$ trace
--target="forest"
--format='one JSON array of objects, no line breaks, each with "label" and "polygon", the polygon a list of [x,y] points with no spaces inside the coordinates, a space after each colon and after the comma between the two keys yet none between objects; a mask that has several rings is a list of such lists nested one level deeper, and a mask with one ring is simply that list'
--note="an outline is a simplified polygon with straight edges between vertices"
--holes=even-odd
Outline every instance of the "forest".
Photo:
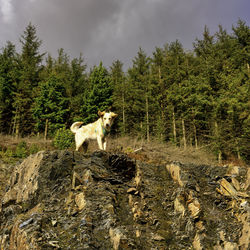
[{"label": "forest", "polygon": [[219,25],[217,33],[211,34],[206,25],[200,39],[194,37],[193,50],[186,50],[178,40],[166,44],[161,48],[157,46],[151,55],[147,55],[143,49],[139,48],[129,67],[125,72],[123,64],[120,60],[115,60],[109,68],[105,67],[102,62],[88,70],[87,65],[82,54],[77,58],[71,58],[63,49],[59,47],[57,57],[53,58],[49,53],[41,53],[42,40],[37,36],[36,27],[30,23],[25,29],[20,38],[21,51],[17,52],[16,45],[9,41],[3,46],[0,52],[0,133],[20,137],[30,136],[39,134],[51,139],[59,128],[69,128],[73,121],[93,122],[97,117],[97,110],[112,110],[119,115],[114,127],[115,135],[122,136],[126,135],[141,138],[147,141],[154,140],[172,143],[178,147],[185,148],[189,146],[196,148],[207,147],[216,154],[219,160],[232,156],[249,161],[250,107],[249,95],[250,55],[250,30],[245,21],[239,19],[229,32]]}]

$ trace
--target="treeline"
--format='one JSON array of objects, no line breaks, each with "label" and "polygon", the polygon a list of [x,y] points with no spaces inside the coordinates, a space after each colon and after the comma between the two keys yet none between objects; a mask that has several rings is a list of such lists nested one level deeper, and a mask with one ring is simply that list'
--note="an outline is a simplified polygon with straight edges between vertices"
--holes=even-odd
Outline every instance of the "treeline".
[{"label": "treeline", "polygon": [[132,62],[132,66],[124,73],[122,61],[116,60],[107,70],[101,62],[87,72],[86,64],[82,55],[71,60],[63,49],[59,49],[57,58],[40,52],[41,42],[36,33],[36,29],[32,24],[28,25],[20,39],[22,50],[18,54],[13,43],[9,42],[1,50],[0,59],[0,133],[23,136],[40,133],[51,137],[59,127],[64,127],[68,128],[73,121],[81,120],[87,123],[97,119],[97,110],[111,109],[119,114],[115,128],[117,133],[123,135],[131,135],[146,139],[157,138],[162,141],[172,141],[176,146],[186,147],[191,144],[196,148],[208,146],[218,155],[219,160],[230,155],[247,158],[249,150],[249,134],[250,130],[249,105],[249,85],[250,30],[244,21],[240,19],[230,34],[220,26],[215,34],[210,34],[208,27],[204,28],[202,39],[196,39],[193,44],[193,51],[186,51],[178,40],[166,45],[162,48],[156,48],[150,57],[140,48]]}]

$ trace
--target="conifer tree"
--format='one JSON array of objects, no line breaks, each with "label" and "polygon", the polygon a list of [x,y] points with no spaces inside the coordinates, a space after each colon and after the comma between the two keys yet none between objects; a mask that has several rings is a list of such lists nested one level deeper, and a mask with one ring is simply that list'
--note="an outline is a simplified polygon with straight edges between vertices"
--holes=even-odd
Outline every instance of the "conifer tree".
[{"label": "conifer tree", "polygon": [[[182,143],[185,148],[186,144],[185,117],[186,108],[184,100],[185,96],[185,92],[183,82],[187,79],[188,75],[187,72],[187,68],[185,58],[185,53],[182,44],[177,40],[171,43],[168,48],[168,58],[166,62],[167,71],[168,73],[166,81],[166,85],[168,89],[167,100],[168,106],[169,116],[172,121],[172,136],[174,144],[178,144],[177,140]],[[177,135],[182,135],[181,137]]]},{"label": "conifer tree", "polygon": [[18,80],[17,61],[17,54],[14,46],[11,42],[7,42],[6,48],[4,47],[0,56],[0,131],[3,133],[11,133],[12,124],[11,123],[13,119],[13,111],[14,93],[16,85]]},{"label": "conifer tree", "polygon": [[167,90],[164,79],[165,78],[167,74],[164,70],[164,63],[166,55],[165,50],[157,47],[153,53],[153,56],[151,66],[151,70],[152,94],[154,98],[152,98],[153,104],[153,119],[155,122],[154,130],[157,137],[162,141],[166,139],[167,137],[166,132],[167,134],[166,123],[166,107],[167,109],[166,100]]},{"label": "conifer tree", "polygon": [[84,60],[81,54],[80,54],[79,58],[75,58],[71,61],[70,70],[70,76],[69,83],[67,87],[67,95],[69,99],[69,103],[70,115],[69,119],[70,123],[75,120],[77,120],[81,119],[81,106],[84,105],[82,101],[84,96],[88,89],[87,75],[85,71],[86,71],[86,64],[84,64]]},{"label": "conifer tree", "polygon": [[17,137],[21,134],[27,134],[33,130],[34,124],[32,117],[31,107],[33,98],[36,96],[36,88],[40,80],[39,78],[39,74],[43,66],[41,65],[44,54],[40,54],[39,50],[42,42],[36,35],[36,28],[30,23],[26,28],[23,35],[21,37],[20,41],[22,45],[22,52],[19,59],[19,72],[20,78],[16,88],[14,106],[15,110],[14,113],[15,117],[14,121],[15,125],[15,133]]},{"label": "conifer tree", "polygon": [[223,126],[221,124],[223,112],[223,102],[220,98],[220,93],[221,87],[219,83],[217,78],[219,70],[221,66],[221,60],[217,57],[218,51],[216,51],[216,43],[215,36],[211,35],[207,27],[205,26],[202,40],[196,39],[196,42],[194,44],[194,50],[196,54],[199,61],[199,78],[206,82],[210,87],[210,92],[211,112],[206,114],[206,119],[209,123],[209,127],[208,129],[210,138],[212,143],[212,147],[218,156],[219,161],[221,160],[223,148],[222,131]]},{"label": "conifer tree", "polygon": [[225,64],[223,77],[222,79],[228,82],[228,91],[227,95],[228,99],[228,103],[227,113],[228,117],[227,122],[229,129],[227,132],[227,139],[228,141],[227,146],[230,152],[234,153],[239,159],[249,157],[249,149],[250,115],[249,111],[250,107],[249,101],[250,85],[249,77],[250,73],[249,65],[250,61],[250,29],[243,20],[239,20],[236,27],[233,26],[233,33],[230,37],[231,47],[231,53]]},{"label": "conifer tree", "polygon": [[113,105],[116,110],[121,112],[121,118],[117,118],[119,119],[118,124],[120,128],[121,133],[125,135],[126,129],[126,119],[127,105],[126,101],[127,97],[127,89],[125,75],[122,68],[123,64],[118,60],[116,60],[112,65],[110,69],[111,69],[111,77],[113,88]]},{"label": "conifer tree", "polygon": [[51,75],[51,73],[55,74],[60,80],[66,91],[67,96],[69,100],[69,107],[70,113],[69,111],[70,116],[68,118],[68,126],[75,120],[79,120],[81,115],[80,113],[80,109],[83,104],[82,101],[84,93],[87,89],[87,76],[85,72],[86,68],[86,64],[84,64],[84,60],[81,54],[80,54],[79,58],[74,58],[71,62],[69,57],[62,48],[58,50],[58,55],[56,59],[53,59],[49,54],[46,60],[46,64],[43,70],[41,75],[44,80],[48,79]]},{"label": "conifer tree", "polygon": [[133,66],[128,71],[128,82],[129,86],[128,99],[128,115],[132,118],[127,121],[127,125],[131,132],[138,132],[143,137],[147,136],[147,140],[149,140],[150,125],[149,116],[149,112],[151,93],[150,68],[150,59],[140,47],[137,55],[133,60]]},{"label": "conifer tree", "polygon": [[98,109],[102,111],[107,110],[111,107],[113,102],[112,97],[113,90],[110,76],[107,70],[103,65],[101,61],[99,65],[100,66],[95,66],[90,74],[89,79],[89,87],[90,87],[89,91],[83,98],[83,105],[81,109],[82,119],[85,123],[93,122],[98,116],[97,117]]},{"label": "conifer tree", "polygon": [[65,126],[67,116],[68,112],[68,100],[66,96],[66,92],[60,78],[56,74],[52,73],[49,78],[45,81],[39,83],[38,90],[38,95],[35,99],[33,107],[33,116],[36,122],[36,129],[39,133],[39,131],[44,131],[44,138],[46,139],[48,134],[48,130],[50,127],[50,131],[52,135],[56,128],[57,129]]}]

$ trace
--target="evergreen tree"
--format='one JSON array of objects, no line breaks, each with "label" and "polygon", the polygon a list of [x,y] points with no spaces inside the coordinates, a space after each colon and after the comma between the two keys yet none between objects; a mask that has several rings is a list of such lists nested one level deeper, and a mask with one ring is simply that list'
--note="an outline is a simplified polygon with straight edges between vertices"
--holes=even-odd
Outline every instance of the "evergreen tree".
[{"label": "evergreen tree", "polygon": [[67,88],[69,84],[70,80],[70,59],[68,55],[64,50],[65,49],[61,48],[58,51],[58,55],[56,59],[54,61],[53,69],[56,73],[61,79],[65,87]]},{"label": "evergreen tree", "polygon": [[[237,65],[242,65],[245,70],[246,71],[247,71],[249,77],[250,70],[249,66],[250,56],[250,29],[243,20],[239,20],[236,27],[232,26],[233,32],[233,38],[235,38],[237,42],[236,49],[234,56],[235,62],[237,62]],[[237,52],[237,56],[236,54]]]},{"label": "evergreen tree", "polygon": [[118,60],[114,62],[113,63],[111,67],[111,78],[114,91],[113,92],[113,105],[115,109],[116,110],[121,112],[122,114],[118,121],[118,124],[120,128],[120,133],[121,131],[124,135],[126,131],[126,121],[127,103],[126,101],[128,88],[127,90],[125,75],[122,68],[123,64]]},{"label": "evergreen tree", "polygon": [[172,141],[176,144],[180,142],[186,147],[185,115],[186,111],[186,106],[184,100],[186,94],[184,88],[184,82],[188,77],[188,72],[187,68],[186,57],[182,44],[178,40],[171,43],[168,48],[168,57],[166,61],[166,65],[165,66],[168,73],[166,80],[166,85],[168,89],[167,96],[166,95],[168,107],[168,115],[172,122]]},{"label": "evergreen tree", "polygon": [[219,53],[216,49],[216,37],[211,35],[207,27],[205,27],[203,35],[203,40],[196,39],[196,41],[194,44],[194,50],[198,58],[199,63],[199,67],[198,71],[199,73],[199,77],[205,81],[210,87],[210,100],[212,108],[210,113],[207,113],[206,119],[209,123],[208,129],[210,138],[212,143],[212,147],[217,154],[219,161],[221,160],[223,148],[222,130],[223,112],[224,108],[223,107],[224,103],[220,96],[222,86],[219,83],[218,78],[218,74],[221,68],[221,59],[217,56]]},{"label": "evergreen tree", "polygon": [[66,97],[66,91],[61,81],[60,77],[52,73],[48,79],[44,82],[40,82],[38,88],[38,95],[35,99],[33,107],[33,116],[36,122],[36,129],[38,132],[44,130],[44,137],[47,138],[48,128],[50,128],[50,132],[54,134],[54,130],[65,126],[66,120],[67,115],[69,110],[68,107],[68,100]]},{"label": "evergreen tree", "polygon": [[157,137],[162,141],[166,139],[167,137],[166,132],[167,134],[166,123],[166,100],[167,90],[164,79],[164,75],[166,78],[166,72],[164,72],[164,61],[166,56],[165,51],[165,50],[160,48],[156,48],[156,49],[153,53],[153,55],[151,67],[151,75],[152,91],[154,98],[152,99],[153,103],[153,109],[152,116],[153,114],[153,119],[155,122],[153,130],[154,130]]},{"label": "evergreen tree", "polygon": [[39,53],[39,49],[41,45],[41,40],[37,37],[36,32],[36,28],[30,23],[26,28],[23,35],[21,37],[20,41],[22,45],[22,52],[19,59],[19,69],[20,79],[17,85],[14,101],[14,106],[15,110],[14,112],[15,118],[14,120],[16,137],[22,134],[28,134],[32,131],[34,126],[34,122],[32,118],[31,106],[32,106],[33,99],[36,95],[36,88],[38,84],[39,80],[39,74],[42,68],[41,62],[44,55]]},{"label": "evergreen tree", "polygon": [[82,101],[86,91],[88,87],[87,76],[85,72],[86,70],[86,64],[84,64],[84,60],[81,54],[79,58],[74,58],[71,62],[70,80],[68,85],[67,88],[67,94],[69,98],[70,104],[69,102],[70,115],[69,119],[70,123],[74,120],[78,120],[81,118],[81,114],[80,110],[82,105],[85,105]]},{"label": "evergreen tree", "polygon": [[100,66],[95,66],[90,74],[89,79],[90,90],[89,91],[83,98],[83,102],[84,104],[81,109],[82,119],[85,123],[93,122],[97,117],[98,110],[102,111],[107,110],[111,107],[113,102],[112,98],[113,88],[112,90],[111,80],[110,76],[107,70],[103,65],[102,62],[98,65]]},{"label": "evergreen tree", "polygon": [[231,41],[232,52],[228,61],[225,68],[226,73],[223,75],[228,83],[228,111],[227,109],[228,117],[227,123],[230,130],[227,134],[228,140],[227,147],[229,147],[229,151],[234,153],[239,159],[243,157],[245,160],[249,155],[249,143],[250,121],[250,115],[249,111],[250,107],[249,99],[250,87],[250,83],[249,79],[250,73],[249,65],[250,61],[250,29],[243,20],[239,20],[236,27],[233,26],[233,33],[231,37]]},{"label": "evergreen tree", "polygon": [[208,128],[210,132],[210,137],[213,147],[218,156],[219,162],[225,154],[235,153],[240,157],[244,150],[246,143],[246,137],[242,136],[245,130],[245,122],[248,118],[247,111],[247,99],[249,88],[249,78],[247,53],[249,42],[249,27],[245,26],[244,22],[239,21],[236,28],[233,27],[234,32],[233,36],[228,34],[221,26],[214,36],[211,36],[206,27],[203,36],[203,40],[197,40],[194,45],[196,54],[200,64],[197,68],[199,76],[205,82],[210,85],[210,95],[208,98],[211,109],[206,113],[205,118],[210,127]]},{"label": "evergreen tree", "polygon": [[129,88],[128,97],[128,116],[131,118],[127,121],[128,131],[133,132],[139,132],[140,136],[145,137],[145,135],[149,141],[150,123],[149,125],[149,107],[151,95],[150,69],[150,59],[142,49],[140,48],[136,56],[133,60],[133,66],[128,71],[128,90]]},{"label": "evergreen tree", "polygon": [[71,62],[69,56],[65,53],[63,49],[58,49],[58,57],[54,60],[49,54],[46,60],[46,64],[41,75],[41,78],[47,80],[51,75],[51,73],[55,74],[60,80],[66,91],[67,96],[69,100],[69,111],[70,109],[67,125],[71,125],[72,121],[80,119],[80,109],[82,105],[82,98],[87,88],[87,77],[85,71],[87,69],[81,54],[78,58],[74,58]]},{"label": "evergreen tree", "polygon": [[12,124],[11,124],[13,117],[13,111],[14,93],[17,81],[18,81],[17,60],[17,54],[14,46],[11,42],[7,42],[6,47],[1,51],[4,51],[0,55],[0,131],[3,133],[11,133]]}]

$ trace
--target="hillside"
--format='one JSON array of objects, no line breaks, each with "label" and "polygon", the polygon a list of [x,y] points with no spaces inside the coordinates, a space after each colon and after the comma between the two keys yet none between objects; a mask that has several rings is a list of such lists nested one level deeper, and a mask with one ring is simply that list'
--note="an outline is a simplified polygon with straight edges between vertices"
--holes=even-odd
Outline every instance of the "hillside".
[{"label": "hillside", "polygon": [[60,151],[41,151],[30,156],[22,162],[15,166],[1,202],[0,219],[0,249],[153,249],[247,249],[249,245],[249,194],[250,172],[248,168],[241,166],[222,166],[188,163],[184,164],[176,161],[161,162],[159,155],[153,162],[150,154],[144,152],[126,154],[122,153],[108,153],[101,151],[96,151],[91,154],[86,155],[76,152],[64,150]]}]

